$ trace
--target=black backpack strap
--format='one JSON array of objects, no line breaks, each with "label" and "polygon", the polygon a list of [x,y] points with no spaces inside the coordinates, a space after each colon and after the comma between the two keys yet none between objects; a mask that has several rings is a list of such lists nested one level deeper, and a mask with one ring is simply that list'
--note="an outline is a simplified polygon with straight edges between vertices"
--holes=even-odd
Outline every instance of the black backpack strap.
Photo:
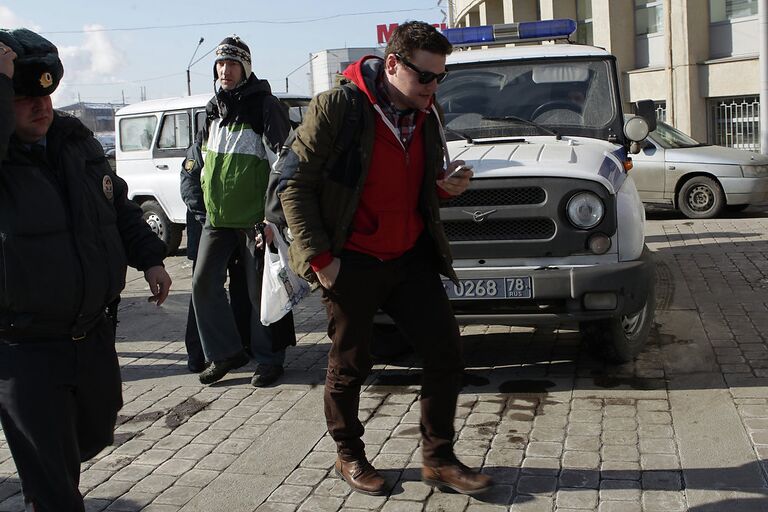
[{"label": "black backpack strap", "polygon": [[339,158],[345,154],[355,140],[359,140],[359,136],[361,129],[364,102],[361,96],[362,94],[357,87],[350,83],[344,83],[340,87],[344,94],[346,102],[346,109],[343,124],[338,133],[334,142],[334,148],[326,165],[327,170],[334,168]]},{"label": "black backpack strap", "polygon": [[[345,96],[346,106],[343,124],[336,136],[333,149],[325,167],[331,179],[344,183],[354,183],[359,175],[359,153],[351,151],[354,142],[359,139],[359,134],[361,130],[363,101],[362,94],[356,87],[350,84],[345,84],[341,86]],[[287,225],[280,201],[280,195],[285,188],[289,179],[293,177],[298,167],[298,156],[292,151],[291,147],[296,137],[296,132],[292,130],[279,152],[277,161],[270,172],[266,196],[265,211],[265,219],[281,227]]]},{"label": "black backpack strap", "polygon": [[280,149],[278,156],[278,160],[269,173],[268,182],[265,198],[265,219],[275,224],[279,227],[283,227],[287,225],[280,201],[279,195],[285,188],[287,184],[287,180],[293,176],[297,168],[297,158],[291,147],[296,137],[296,133],[292,130]]}]

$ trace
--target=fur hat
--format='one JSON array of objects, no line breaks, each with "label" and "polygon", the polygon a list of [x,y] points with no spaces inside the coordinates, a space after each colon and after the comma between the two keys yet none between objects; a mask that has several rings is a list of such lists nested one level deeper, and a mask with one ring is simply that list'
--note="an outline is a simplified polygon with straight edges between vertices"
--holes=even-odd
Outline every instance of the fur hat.
[{"label": "fur hat", "polygon": [[14,72],[13,81],[14,91],[17,96],[44,96],[52,94],[58,86],[63,75],[63,66],[60,60],[56,46],[46,39],[32,31],[23,28],[11,30],[0,29],[0,42],[11,48],[17,55],[14,64]]},{"label": "fur hat", "polygon": [[251,61],[251,54],[248,46],[238,36],[234,35],[224,39],[217,47],[215,53],[216,57],[213,70],[214,76],[214,81],[218,79],[218,75],[216,71],[216,62],[224,60],[230,60],[239,62],[242,66],[244,71],[243,78],[244,81],[248,79],[252,72]]}]

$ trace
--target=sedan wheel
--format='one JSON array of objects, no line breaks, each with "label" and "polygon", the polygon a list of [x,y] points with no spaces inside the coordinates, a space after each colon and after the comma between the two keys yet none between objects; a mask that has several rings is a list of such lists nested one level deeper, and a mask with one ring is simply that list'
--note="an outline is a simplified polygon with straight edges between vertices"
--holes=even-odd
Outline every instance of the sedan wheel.
[{"label": "sedan wheel", "polygon": [[704,176],[695,176],[684,183],[679,192],[678,197],[678,206],[681,212],[688,218],[712,218],[718,215],[722,210],[725,204],[725,200],[722,188],[718,182],[711,178]]}]

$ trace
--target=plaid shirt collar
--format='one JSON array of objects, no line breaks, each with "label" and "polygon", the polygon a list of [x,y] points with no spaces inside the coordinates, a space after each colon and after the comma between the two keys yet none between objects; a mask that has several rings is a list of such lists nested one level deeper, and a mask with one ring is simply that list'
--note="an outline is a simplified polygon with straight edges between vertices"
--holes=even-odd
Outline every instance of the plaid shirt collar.
[{"label": "plaid shirt collar", "polygon": [[376,83],[376,92],[378,103],[383,112],[392,124],[398,130],[400,140],[404,147],[408,147],[415,131],[417,110],[413,109],[403,110],[398,110],[389,97],[386,86],[383,72],[381,72],[377,78]]}]

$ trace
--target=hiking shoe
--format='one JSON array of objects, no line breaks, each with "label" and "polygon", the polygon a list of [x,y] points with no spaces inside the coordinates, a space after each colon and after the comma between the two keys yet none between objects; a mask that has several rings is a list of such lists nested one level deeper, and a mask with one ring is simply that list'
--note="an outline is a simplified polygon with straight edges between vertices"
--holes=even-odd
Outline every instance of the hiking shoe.
[{"label": "hiking shoe", "polygon": [[192,373],[199,373],[206,369],[207,365],[206,361],[195,361],[188,359],[187,364],[188,370]]},{"label": "hiking shoe", "polygon": [[208,367],[199,374],[199,379],[202,384],[210,384],[221,380],[226,374],[235,369],[239,368],[248,364],[249,358],[245,352],[240,352],[234,356],[217,361],[212,361]]},{"label": "hiking shoe", "polygon": [[256,387],[264,387],[272,384],[277,381],[284,371],[282,365],[258,364],[256,370],[251,380],[251,384]]}]

